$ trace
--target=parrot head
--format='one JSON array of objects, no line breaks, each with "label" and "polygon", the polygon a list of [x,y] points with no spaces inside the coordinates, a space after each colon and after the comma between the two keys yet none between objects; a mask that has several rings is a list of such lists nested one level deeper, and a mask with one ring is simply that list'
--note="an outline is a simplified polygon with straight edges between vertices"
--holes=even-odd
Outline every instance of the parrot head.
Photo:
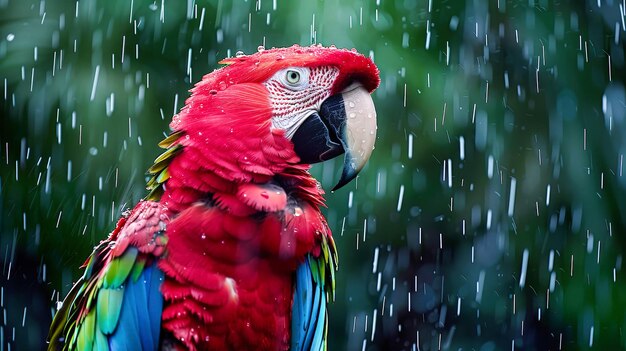
[{"label": "parrot head", "polygon": [[[296,45],[291,47],[263,50],[250,55],[240,55],[220,61],[226,66],[206,75],[192,90],[192,94],[179,114],[175,115],[170,127],[175,131],[185,131],[187,137],[209,146],[203,150],[219,160],[220,150],[231,149],[212,169],[218,173],[230,173],[231,178],[253,178],[278,172],[281,163],[294,164],[310,164],[328,160],[345,153],[345,158],[341,178],[333,190],[340,188],[354,178],[364,166],[371,155],[376,137],[376,113],[370,93],[378,87],[380,80],[378,70],[372,60],[352,50],[318,46],[302,47]],[[228,142],[223,141],[225,134],[231,135]],[[232,174],[235,167],[240,174]],[[182,144],[193,142],[182,140]]]}]

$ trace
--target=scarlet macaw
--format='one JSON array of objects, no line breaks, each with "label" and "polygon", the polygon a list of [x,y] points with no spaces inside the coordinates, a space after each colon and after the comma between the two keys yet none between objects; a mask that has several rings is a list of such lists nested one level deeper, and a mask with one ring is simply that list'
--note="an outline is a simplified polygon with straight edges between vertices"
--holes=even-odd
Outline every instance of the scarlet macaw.
[{"label": "scarlet macaw", "polygon": [[379,84],[378,70],[371,60],[355,51],[317,46],[307,47],[292,46],[229,58],[222,61],[226,66],[207,75],[191,90],[192,94],[170,125],[173,132],[158,145],[166,149],[149,170],[148,196],[122,216],[113,232],[97,246],[84,265],[84,274],[71,290],[54,318],[49,335],[49,350],[224,350],[228,349],[301,350],[325,350],[328,324],[327,304],[334,294],[337,257],[331,233],[320,210],[324,203],[322,189],[308,171],[310,164],[345,154],[345,165],[337,188],[352,180],[366,163],[372,151],[376,134],[376,115],[370,94]]}]

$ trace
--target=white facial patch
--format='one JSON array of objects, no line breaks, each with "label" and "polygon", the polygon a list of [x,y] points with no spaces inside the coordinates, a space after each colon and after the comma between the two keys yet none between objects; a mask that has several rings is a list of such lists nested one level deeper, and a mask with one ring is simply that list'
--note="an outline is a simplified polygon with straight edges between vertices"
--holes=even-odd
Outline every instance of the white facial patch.
[{"label": "white facial patch", "polygon": [[322,67],[292,67],[281,70],[276,73],[264,83],[268,91],[273,112],[272,123],[272,129],[281,129],[285,131],[285,136],[290,139],[298,128],[310,115],[319,110],[324,100],[330,96],[332,86],[339,73],[339,69],[329,66]]}]

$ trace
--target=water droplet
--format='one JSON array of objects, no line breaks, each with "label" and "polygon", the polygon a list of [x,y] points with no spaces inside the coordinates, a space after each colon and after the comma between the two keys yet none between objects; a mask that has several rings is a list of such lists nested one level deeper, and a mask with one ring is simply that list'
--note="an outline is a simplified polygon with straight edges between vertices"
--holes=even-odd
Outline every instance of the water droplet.
[{"label": "water droplet", "polygon": [[245,56],[245,55],[243,51],[237,51],[235,55],[235,57],[240,58],[244,56]]},{"label": "water droplet", "polygon": [[157,7],[156,3],[153,3],[149,5],[149,9],[153,11],[156,11],[158,9],[158,5]]},{"label": "water droplet", "polygon": [[9,33],[6,38],[8,42],[9,41],[10,42],[14,40],[15,36],[13,33]]},{"label": "water droplet", "polygon": [[202,233],[201,238],[202,239],[206,239],[206,234]]},{"label": "water droplet", "polygon": [[294,216],[296,216],[297,217],[302,215],[303,213],[302,209],[299,207],[295,207],[294,210]]},{"label": "water droplet", "polygon": [[259,45],[261,46],[258,46],[257,51],[260,53],[264,51],[265,51],[265,47],[263,45]]}]

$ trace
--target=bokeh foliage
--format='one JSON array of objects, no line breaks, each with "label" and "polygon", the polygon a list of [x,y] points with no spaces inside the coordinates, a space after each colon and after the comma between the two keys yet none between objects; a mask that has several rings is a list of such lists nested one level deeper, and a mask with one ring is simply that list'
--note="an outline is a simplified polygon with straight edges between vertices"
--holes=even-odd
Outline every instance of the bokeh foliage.
[{"label": "bokeh foliage", "polygon": [[[145,171],[159,151],[155,144],[168,132],[168,120],[183,104],[193,83],[218,66],[217,61],[240,50],[249,53],[258,48],[317,43],[352,48],[372,57],[380,68],[382,82],[374,97],[379,116],[379,138],[373,158],[355,183],[328,195],[327,215],[340,251],[337,300],[331,307],[330,340],[332,349],[407,350],[469,349],[484,350],[516,349],[535,350],[626,348],[626,281],[622,267],[626,227],[626,183],[623,160],[626,149],[626,106],[624,54],[624,4],[616,0],[564,2],[543,0],[451,1],[406,0],[344,1],[153,1],[90,0],[68,1],[0,0],[0,258],[2,262],[0,349],[42,349],[54,307],[80,275],[79,267],[93,247],[111,230],[119,214],[144,196]],[[327,190],[337,178],[339,160],[314,167],[313,172]]]}]

